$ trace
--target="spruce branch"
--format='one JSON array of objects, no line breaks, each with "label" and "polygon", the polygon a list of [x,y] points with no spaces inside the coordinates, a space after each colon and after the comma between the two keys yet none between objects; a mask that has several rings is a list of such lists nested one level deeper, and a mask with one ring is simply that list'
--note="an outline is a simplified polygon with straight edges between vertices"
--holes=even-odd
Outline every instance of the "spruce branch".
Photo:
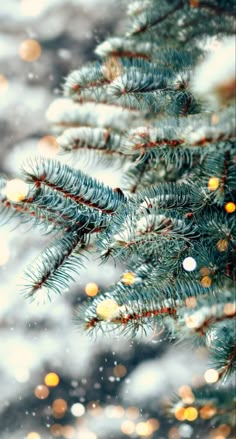
[{"label": "spruce branch", "polygon": [[23,291],[26,297],[37,300],[43,296],[44,300],[48,296],[50,299],[50,292],[52,291],[59,294],[74,280],[73,273],[78,272],[78,269],[83,266],[83,261],[82,257],[78,252],[79,248],[81,248],[84,241],[84,236],[79,232],[72,229],[66,232],[63,236],[58,238],[42,252],[42,254],[30,265],[29,265],[24,274],[26,281]]},{"label": "spruce branch", "polygon": [[60,161],[35,159],[34,161],[28,161],[23,168],[24,174],[28,182],[33,182],[36,186],[45,185],[61,193],[65,198],[69,198],[76,203],[95,209],[107,214],[113,214],[120,204],[125,201],[124,195],[119,191],[116,192],[78,170],[75,170],[69,166],[61,164]]}]

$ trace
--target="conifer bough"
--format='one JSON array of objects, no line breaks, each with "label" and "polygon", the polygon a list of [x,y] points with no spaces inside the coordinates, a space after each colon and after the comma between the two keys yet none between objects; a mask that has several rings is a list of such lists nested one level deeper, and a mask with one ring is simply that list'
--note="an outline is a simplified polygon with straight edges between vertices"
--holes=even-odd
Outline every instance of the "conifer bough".
[{"label": "conifer bough", "polygon": [[[52,292],[62,293],[85,260],[87,252],[99,252],[102,260],[113,258],[123,264],[124,272],[119,281],[98,294],[79,308],[76,322],[89,332],[104,331],[122,332],[130,336],[157,328],[167,328],[171,337],[188,340],[193,346],[202,344],[208,348],[217,381],[231,379],[235,369],[236,350],[235,343],[235,297],[236,177],[234,39],[235,2],[219,0],[203,1],[134,0],[129,2],[128,13],[129,19],[127,35],[110,38],[98,46],[95,52],[99,59],[69,74],[64,86],[65,97],[64,106],[54,104],[47,114],[53,125],[61,151],[65,154],[72,154],[74,163],[81,152],[108,164],[119,161],[123,172],[121,188],[112,188],[58,160],[37,158],[28,160],[23,166],[24,183],[13,192],[11,180],[1,177],[1,209],[3,217],[18,216],[22,222],[34,219],[36,224],[42,224],[48,233],[55,232],[56,236],[35,262],[26,271],[25,295],[35,300],[43,294],[49,297]],[[196,412],[191,411],[183,400],[175,402],[171,409],[178,421],[190,420],[199,413],[198,422],[209,420],[215,425],[226,424],[233,428],[234,420],[231,394],[219,387],[213,389],[207,385],[194,393]]]}]

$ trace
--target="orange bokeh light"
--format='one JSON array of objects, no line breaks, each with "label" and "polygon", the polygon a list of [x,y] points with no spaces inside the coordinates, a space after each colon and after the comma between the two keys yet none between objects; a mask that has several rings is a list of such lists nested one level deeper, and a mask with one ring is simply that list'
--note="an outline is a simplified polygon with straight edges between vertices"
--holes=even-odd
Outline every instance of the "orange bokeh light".
[{"label": "orange bokeh light", "polygon": [[19,55],[22,60],[26,62],[31,62],[35,61],[41,56],[42,50],[40,45],[36,40],[32,39],[27,39],[22,42],[19,48]]},{"label": "orange bokeh light", "polygon": [[236,207],[235,203],[231,202],[229,202],[224,206],[227,213],[234,213],[236,209]]},{"label": "orange bokeh light", "polygon": [[49,388],[48,390],[47,386],[43,385],[40,385],[36,386],[36,387],[34,391],[34,395],[39,399],[46,399],[48,397],[49,393]]},{"label": "orange bokeh light", "polygon": [[8,81],[6,77],[4,75],[0,74],[0,96],[5,95],[7,93],[9,86]]},{"label": "orange bokeh light", "polygon": [[96,296],[99,290],[98,285],[96,283],[90,282],[86,284],[85,288],[85,292],[88,296],[92,297]]}]

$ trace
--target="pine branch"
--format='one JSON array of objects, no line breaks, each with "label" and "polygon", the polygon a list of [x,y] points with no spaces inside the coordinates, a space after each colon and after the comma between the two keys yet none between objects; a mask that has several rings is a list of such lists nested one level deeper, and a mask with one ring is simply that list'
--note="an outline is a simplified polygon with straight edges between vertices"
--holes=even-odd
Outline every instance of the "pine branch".
[{"label": "pine branch", "polygon": [[78,253],[79,248],[81,248],[84,241],[84,237],[81,233],[74,230],[70,230],[64,234],[64,236],[55,240],[51,245],[47,247],[37,259],[25,271],[24,276],[27,281],[23,290],[24,294],[28,297],[37,301],[42,295],[44,299],[49,298],[52,291],[61,294],[64,289],[74,280],[73,274],[78,272],[79,267],[83,266],[82,257]]},{"label": "pine branch", "polygon": [[67,152],[81,150],[92,150],[103,153],[109,155],[118,155],[123,156],[121,149],[122,136],[118,134],[107,129],[86,127],[81,127],[79,128],[72,128],[64,131],[63,135],[57,138],[57,141],[63,151]]},{"label": "pine branch", "polygon": [[38,187],[42,184],[47,186],[61,193],[64,197],[69,198],[76,203],[95,209],[107,214],[113,214],[120,204],[124,202],[125,198],[121,191],[115,191],[92,178],[84,174],[80,170],[75,170],[67,165],[64,165],[54,160],[46,160],[36,159],[33,161],[28,161],[24,167],[23,171],[27,181],[32,182]]}]

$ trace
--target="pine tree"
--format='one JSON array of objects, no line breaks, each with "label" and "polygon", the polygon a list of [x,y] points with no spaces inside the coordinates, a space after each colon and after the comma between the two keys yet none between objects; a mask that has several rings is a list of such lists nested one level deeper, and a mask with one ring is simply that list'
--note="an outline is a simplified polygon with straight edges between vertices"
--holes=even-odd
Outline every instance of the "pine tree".
[{"label": "pine tree", "polygon": [[234,28],[235,2],[219,0],[134,0],[129,2],[127,32],[125,36],[109,38],[95,49],[98,60],[70,73],[64,84],[65,103],[63,107],[54,103],[48,114],[54,127],[59,153],[70,155],[75,163],[82,153],[95,160],[95,155],[108,166],[114,162],[119,164],[123,173],[122,187],[113,189],[79,170],[58,160],[37,158],[25,162],[22,171],[24,180],[1,177],[1,210],[6,219],[16,216],[23,222],[33,220],[53,236],[51,243],[26,270],[24,292],[27,298],[37,301],[65,291],[80,267],[86,264],[86,254],[98,253],[104,264],[109,257],[124,264],[124,272],[119,281],[98,294],[79,308],[75,322],[90,334],[100,330],[116,334],[123,333],[129,337],[152,330],[165,328],[170,338],[188,342],[192,348],[202,345],[208,348],[211,360],[205,385],[179,397],[170,409],[178,421],[193,421],[198,417],[200,421],[233,427],[234,421],[232,378],[235,366],[235,262],[236,158],[235,127]]}]

